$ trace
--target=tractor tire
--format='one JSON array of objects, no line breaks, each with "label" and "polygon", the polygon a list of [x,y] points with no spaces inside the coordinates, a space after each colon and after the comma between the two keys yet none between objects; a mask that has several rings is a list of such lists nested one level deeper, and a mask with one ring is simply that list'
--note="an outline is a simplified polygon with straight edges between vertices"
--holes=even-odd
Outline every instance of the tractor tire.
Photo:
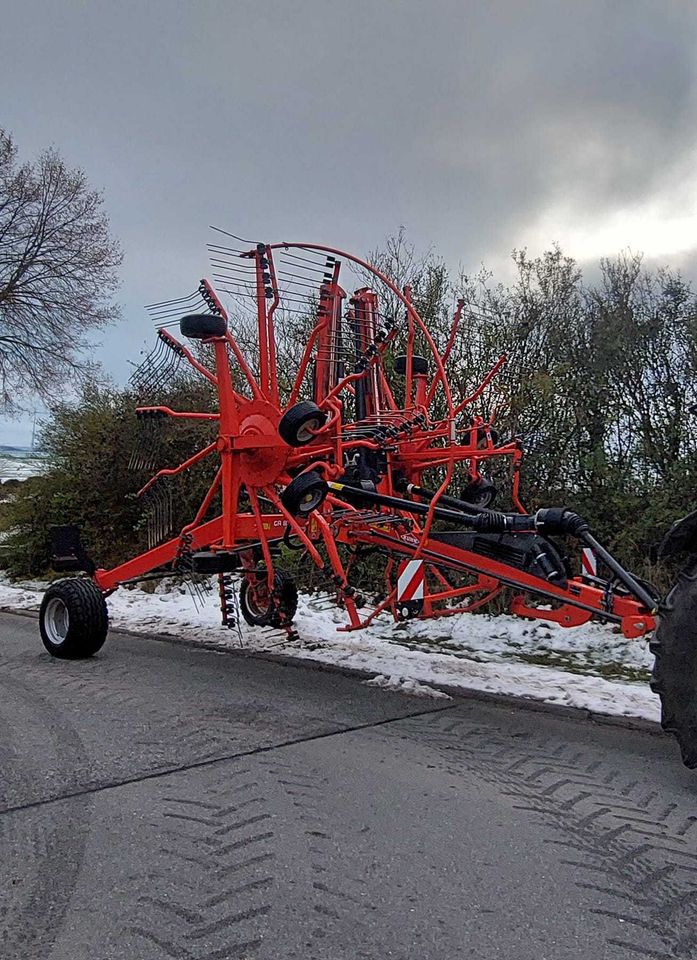
[{"label": "tractor tire", "polygon": [[697,769],[697,561],[693,560],[679,575],[673,587],[659,607],[658,622],[650,647],[655,659],[651,689],[660,696],[662,710],[661,721],[662,728],[675,736],[680,747],[683,763],[690,769]]},{"label": "tractor tire", "polygon": [[278,607],[270,601],[260,608],[254,597],[250,582],[247,578],[243,579],[240,588],[240,611],[245,621],[251,626],[268,626],[278,628],[291,621],[297,612],[298,596],[297,588],[291,577],[284,573],[276,573],[274,579],[274,591],[275,597],[278,602]]},{"label": "tractor tire", "polygon": [[211,314],[191,314],[183,317],[180,322],[180,331],[182,335],[190,339],[203,340],[215,337],[221,337],[225,335],[227,328],[226,322],[222,317]]},{"label": "tractor tire", "polygon": [[45,648],[54,657],[73,660],[91,657],[100,650],[106,639],[108,628],[108,612],[103,594],[92,580],[79,578],[58,581],[50,586],[45,593],[40,607],[39,622],[40,634]]},{"label": "tractor tire", "polygon": [[290,408],[281,418],[278,428],[279,434],[285,443],[293,447],[299,447],[311,442],[316,435],[311,431],[319,429],[325,422],[327,418],[326,413],[312,401],[303,401]]}]

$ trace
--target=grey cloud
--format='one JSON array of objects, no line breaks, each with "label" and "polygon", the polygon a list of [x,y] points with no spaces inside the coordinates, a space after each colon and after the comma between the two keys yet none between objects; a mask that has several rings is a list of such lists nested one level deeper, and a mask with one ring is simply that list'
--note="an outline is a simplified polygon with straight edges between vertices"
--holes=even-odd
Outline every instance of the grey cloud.
[{"label": "grey cloud", "polygon": [[52,142],[105,190],[115,232],[122,237],[127,254],[122,295],[127,319],[122,329],[107,335],[102,356],[118,378],[126,374],[126,360],[151,331],[139,304],[189,288],[205,268],[206,224],[213,222],[261,239],[317,239],[365,252],[403,222],[419,245],[435,244],[451,262],[470,268],[506,254],[520,240],[526,225],[562,197],[601,213],[673,188],[679,209],[686,157],[695,144],[695,47],[697,11],[692,4],[654,0],[540,0],[532,3],[395,0],[302,0],[253,4],[237,2],[62,2],[57,5],[25,0],[4,10],[0,54],[1,123],[12,130],[27,155]]}]

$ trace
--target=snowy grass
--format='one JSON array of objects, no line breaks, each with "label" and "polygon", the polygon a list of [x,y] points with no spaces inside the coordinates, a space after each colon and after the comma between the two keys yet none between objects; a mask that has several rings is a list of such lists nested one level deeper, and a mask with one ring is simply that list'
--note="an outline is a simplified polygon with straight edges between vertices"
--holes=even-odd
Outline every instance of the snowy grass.
[{"label": "snowy grass", "polygon": [[[453,692],[471,690],[511,695],[584,709],[601,714],[659,720],[659,702],[647,685],[653,660],[645,638],[629,641],[609,625],[593,624],[565,629],[555,624],[503,616],[461,614],[444,619],[397,624],[384,615],[363,632],[336,632],[346,621],[342,611],[305,595],[300,597],[295,623],[300,640],[289,644],[280,633],[251,628],[243,621],[232,629],[222,628],[214,590],[198,611],[186,587],[169,584],[159,585],[154,592],[122,588],[108,599],[112,626],[147,635],[164,634],[188,640],[256,651],[269,651],[373,673],[370,684],[417,695],[439,695],[438,686]],[[0,608],[18,610],[38,610],[44,584],[36,582],[11,583],[0,575]]]}]

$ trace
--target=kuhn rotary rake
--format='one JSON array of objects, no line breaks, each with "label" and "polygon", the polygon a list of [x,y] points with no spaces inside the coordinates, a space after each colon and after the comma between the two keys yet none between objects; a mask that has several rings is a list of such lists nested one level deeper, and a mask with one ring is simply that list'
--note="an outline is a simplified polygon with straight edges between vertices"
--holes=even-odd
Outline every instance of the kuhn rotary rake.
[{"label": "kuhn rotary rake", "polygon": [[[280,568],[284,545],[299,551],[325,575],[334,600],[347,614],[343,630],[361,629],[386,610],[397,619],[439,617],[477,610],[509,588],[512,613],[575,627],[594,617],[618,625],[625,637],[636,638],[654,630],[659,603],[655,590],[629,573],[596,541],[583,518],[563,506],[527,512],[518,496],[522,448],[519,438],[500,439],[489,418],[471,414],[506,359],[501,357],[477,388],[465,398],[453,397],[446,370],[459,330],[463,305],[458,303],[447,344],[440,353],[407,288],[402,290],[370,263],[332,248],[305,242],[211,247],[218,288],[203,280],[193,296],[154,305],[150,310],[159,326],[157,350],[134,376],[134,387],[151,397],[185,361],[213,386],[218,408],[210,412],[181,412],[152,402],[137,409],[142,425],[152,434],[168,417],[207,421],[215,426],[217,438],[183,463],[159,470],[139,491],[150,508],[150,550],[110,570],[99,569],[84,555],[76,527],[54,528],[55,568],[89,574],[56,582],[47,590],[40,613],[44,646],[57,657],[89,657],[103,645],[108,627],[105,598],[121,584],[138,582],[147,576],[218,577],[223,624],[232,625],[238,609],[248,623],[279,630],[292,639],[297,593],[293,580]],[[697,767],[697,677],[684,630],[695,640],[695,578],[685,573],[661,613],[655,683],[663,699],[664,723],[677,734],[686,764]],[[194,517],[173,536],[165,482],[208,458],[216,458],[216,474]],[[370,605],[356,589],[354,573],[368,555],[373,569],[381,562],[381,597]],[[295,345],[297,369],[288,373],[288,342],[279,362],[279,345],[293,316],[305,322],[304,342]],[[504,464],[509,466],[511,511],[494,510],[496,489],[488,476]],[[557,537],[576,540],[586,557],[576,573]],[[151,442],[135,451],[131,466],[141,470],[154,467]],[[351,296],[340,285],[342,267],[364,280]],[[188,348],[168,331],[176,316],[182,336],[195,344]],[[255,343],[242,345],[251,320]],[[222,295],[235,303],[228,315]]]}]

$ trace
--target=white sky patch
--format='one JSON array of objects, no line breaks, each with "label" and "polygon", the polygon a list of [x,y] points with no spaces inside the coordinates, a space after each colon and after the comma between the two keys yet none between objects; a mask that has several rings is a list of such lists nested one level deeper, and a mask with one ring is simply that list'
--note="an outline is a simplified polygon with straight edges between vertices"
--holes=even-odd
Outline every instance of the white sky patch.
[{"label": "white sky patch", "polygon": [[582,196],[577,194],[569,183],[565,195],[547,205],[530,227],[522,233],[521,245],[533,250],[548,249],[553,242],[559,243],[563,251],[581,262],[614,256],[625,250],[636,251],[651,259],[674,258],[697,250],[697,149],[687,161],[666,172],[666,182],[640,201],[620,207],[608,205],[601,209],[592,201],[593,195],[587,184]]}]

